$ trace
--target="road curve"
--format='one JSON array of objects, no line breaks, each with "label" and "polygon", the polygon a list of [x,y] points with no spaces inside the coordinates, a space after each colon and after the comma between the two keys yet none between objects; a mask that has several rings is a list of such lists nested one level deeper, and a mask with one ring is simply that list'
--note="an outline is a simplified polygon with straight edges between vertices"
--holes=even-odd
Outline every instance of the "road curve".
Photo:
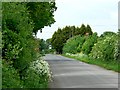
[{"label": "road curve", "polygon": [[92,65],[84,63],[80,61],[78,61],[74,59],[64,57],[59,55],[47,54],[44,57],[44,59],[50,64],[50,68],[52,72],[53,76],[53,80],[54,81],[50,82],[49,87],[52,88],[118,88],[118,73],[114,72],[115,71],[106,70],[102,68],[95,65]]}]

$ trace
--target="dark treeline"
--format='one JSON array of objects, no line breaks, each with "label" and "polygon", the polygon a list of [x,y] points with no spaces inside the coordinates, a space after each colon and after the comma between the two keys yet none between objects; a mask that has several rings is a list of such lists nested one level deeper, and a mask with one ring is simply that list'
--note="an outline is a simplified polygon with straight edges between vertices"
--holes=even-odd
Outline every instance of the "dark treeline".
[{"label": "dark treeline", "polygon": [[59,28],[58,29],[53,35],[51,41],[53,47],[56,51],[57,53],[61,54],[62,52],[63,47],[66,42],[68,39],[77,35],[82,35],[80,36],[87,35],[92,35],[93,33],[91,28],[88,24],[86,27],[83,23],[81,26],[82,27],[68,26],[64,27],[63,29]]}]

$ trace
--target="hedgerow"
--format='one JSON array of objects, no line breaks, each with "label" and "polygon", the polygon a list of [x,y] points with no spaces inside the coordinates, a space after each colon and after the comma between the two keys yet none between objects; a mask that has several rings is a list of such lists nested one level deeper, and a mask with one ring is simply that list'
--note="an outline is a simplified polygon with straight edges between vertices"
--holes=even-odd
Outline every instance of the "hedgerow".
[{"label": "hedgerow", "polygon": [[93,44],[97,42],[97,37],[98,39],[97,33],[95,33],[93,34],[89,36],[88,35],[88,39],[87,37],[83,45],[82,46],[82,50],[81,50],[83,53],[88,55],[92,49],[92,47],[95,45]]},{"label": "hedgerow", "polygon": [[70,53],[74,54],[81,51],[83,43],[85,42],[85,37],[78,35],[80,36],[76,36],[72,38],[70,38],[64,46],[63,49],[63,53]]},{"label": "hedgerow", "polygon": [[102,37],[98,38],[97,43],[95,43],[90,54],[89,55],[89,56],[95,58],[93,59],[98,59],[106,61],[109,61],[114,60],[115,49],[115,45],[117,42],[117,35],[115,33],[111,34],[110,32],[110,34],[109,33],[105,34],[104,34],[100,36]]},{"label": "hedgerow", "polygon": [[24,81],[24,87],[26,88],[30,88],[34,87],[35,88],[40,88],[38,87],[43,88],[48,87],[47,84],[51,79],[51,73],[49,68],[49,64],[40,57],[38,57],[36,61],[31,62],[31,63],[29,67],[29,70],[28,68],[23,78],[25,79],[23,79]]},{"label": "hedgerow", "polygon": [[[118,72],[120,71],[118,67],[119,67],[120,63],[119,64],[120,59],[119,61],[120,55],[120,50],[119,48],[120,44],[119,35],[120,35],[119,33],[109,32],[105,32],[100,36],[98,38],[97,33],[91,34],[93,35],[84,36],[80,37],[82,36],[76,36],[68,40],[64,47],[63,46],[64,55],[70,57],[83,61],[89,63],[98,65],[104,67],[104,68],[113,70]],[[83,38],[84,38],[84,42],[83,43]],[[78,43],[81,42],[82,44]],[[80,39],[81,37],[82,39]],[[77,46],[77,50],[76,48]],[[79,46],[81,47],[78,47]]]},{"label": "hedgerow", "polygon": [[[38,73],[35,73],[35,70],[30,70],[30,67],[31,63],[37,60],[38,60],[37,54],[40,53],[39,47],[40,43],[39,38],[38,40],[35,36],[38,30],[43,30],[41,29],[45,27],[43,26],[48,26],[55,22],[53,13],[56,9],[55,4],[55,2],[2,2],[2,45],[2,58],[3,64],[2,69],[3,71],[2,78],[3,76],[2,83],[3,88],[27,88],[31,87],[32,88],[37,88],[46,87],[48,80],[46,76],[47,72],[45,75],[41,75],[42,78],[36,78],[40,76]],[[48,63],[45,63],[43,67],[42,66],[41,71],[45,72],[44,69],[48,68],[50,67],[44,66]],[[40,59],[41,64],[44,61]],[[42,81],[42,80],[44,81],[40,83],[37,81]],[[34,84],[32,80],[32,78],[34,80]],[[27,79],[25,77],[30,78],[26,80]],[[45,80],[46,78],[46,82]]]}]

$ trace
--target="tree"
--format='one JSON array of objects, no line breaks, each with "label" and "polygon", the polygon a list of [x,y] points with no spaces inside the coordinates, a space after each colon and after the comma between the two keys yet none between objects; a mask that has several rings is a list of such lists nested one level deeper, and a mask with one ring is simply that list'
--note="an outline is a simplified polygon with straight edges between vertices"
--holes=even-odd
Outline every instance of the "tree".
[{"label": "tree", "polygon": [[56,12],[57,7],[55,6],[55,2],[49,1],[51,2],[28,2],[27,5],[28,10],[30,14],[30,16],[34,23],[34,27],[33,31],[36,35],[37,33],[37,31],[42,29],[43,28],[45,27],[43,26],[51,26],[51,23],[52,25],[55,21],[54,16],[53,14],[55,10]]},{"label": "tree", "polygon": [[74,32],[75,36],[81,34],[82,34],[81,29],[82,28],[76,27],[75,30],[75,34]]},{"label": "tree", "polygon": [[73,37],[69,39],[68,39],[63,48],[63,53],[70,53],[74,54],[78,52],[81,52],[81,49],[83,44],[85,40],[85,37],[80,35],[78,35]]},{"label": "tree", "polygon": [[112,36],[112,35],[116,35],[116,33],[110,31],[106,31],[102,34],[101,35],[100,37],[103,37],[107,35]]},{"label": "tree", "polygon": [[46,49],[46,43],[44,39],[40,39],[40,52]]},{"label": "tree", "polygon": [[[2,25],[3,44],[3,48],[2,50],[3,54],[2,52],[3,59],[14,61],[20,61],[18,60],[21,56],[21,63],[22,63],[22,59],[24,61],[23,62],[28,62],[26,61],[27,59],[24,60],[23,59],[24,58],[28,55],[30,56],[31,52],[28,51],[32,49],[33,48],[29,48],[30,49],[26,52],[28,53],[24,52],[28,49],[28,47],[32,47],[30,43],[33,37],[32,35],[33,29],[33,23],[31,19],[29,18],[29,14],[27,10],[25,5],[21,3],[13,2],[15,3],[4,3],[2,4],[3,8],[3,12]],[[30,62],[31,59],[28,58]],[[24,56],[22,56],[23,54],[24,53]],[[26,65],[25,63],[23,66],[23,68],[25,64]],[[17,65],[16,65],[17,67],[19,66]],[[20,63],[19,64],[20,66]]]},{"label": "tree", "polygon": [[49,46],[53,45],[51,43],[51,38],[50,38],[46,40],[46,48],[49,49]]},{"label": "tree", "polygon": [[93,34],[91,27],[88,25],[87,25],[86,30],[87,34],[88,32],[90,36],[91,35]]},{"label": "tree", "polygon": [[60,52],[64,51],[63,50],[62,51],[63,47],[68,39],[74,37],[72,36],[80,35],[84,36],[86,33],[90,33],[91,36],[92,32],[92,31],[89,25],[88,25],[87,29],[86,27],[83,23],[81,26],[82,27],[68,26],[67,26],[62,29],[58,28],[58,29],[53,35],[51,41],[52,45],[56,50],[56,51],[60,53]]},{"label": "tree", "polygon": [[[41,29],[45,27],[43,26],[47,26],[50,25],[55,22],[54,18],[53,17],[53,13],[55,10],[55,2],[34,2],[36,3],[32,2],[31,1],[29,6],[28,2],[3,2],[2,5],[2,46],[2,60],[4,65],[3,65],[2,69],[4,70],[3,73],[4,73],[2,77],[4,77],[2,81],[3,81],[2,85],[4,85],[4,88],[12,87],[17,88],[21,88],[25,83],[23,82],[26,81],[25,75],[27,75],[27,72],[28,70],[29,72],[29,67],[34,60],[38,59],[39,44],[39,40],[35,39],[37,38],[32,35],[37,33],[38,29]],[[36,80],[35,84],[37,83],[40,87],[43,84],[47,83],[47,79],[46,78],[42,76],[43,79],[46,79],[42,82],[43,83],[37,82],[43,80],[37,80],[34,77],[34,80]],[[37,76],[39,76],[35,73],[31,72],[28,75],[31,79],[32,81],[33,79],[33,77],[30,76],[33,74]],[[30,83],[26,83],[32,87]],[[11,80],[9,83],[8,81],[11,79]],[[33,83],[29,80],[32,84],[33,86]],[[16,82],[16,84],[12,84],[15,82]],[[18,85],[22,83],[22,85]],[[16,75],[11,75],[14,74]],[[10,75],[10,79],[9,77]],[[39,78],[41,78],[40,76]],[[13,78],[13,82],[12,80]],[[20,83],[19,81],[20,79]],[[21,81],[22,79],[23,81]],[[6,83],[7,81],[7,85]],[[6,67],[7,66],[9,67]],[[28,80],[28,77],[27,78]]]},{"label": "tree", "polygon": [[97,33],[93,33],[93,34],[87,37],[82,47],[82,51],[83,53],[88,55],[91,51],[92,49],[92,48],[97,41],[98,35],[97,37]]},{"label": "tree", "polygon": [[95,59],[98,60],[96,59],[100,60],[109,61],[113,61],[114,60],[115,48],[117,37],[117,35],[115,34],[109,35],[111,34],[106,34],[104,35],[103,33],[104,37],[99,37],[97,41],[97,43],[95,43],[90,54],[89,55]]},{"label": "tree", "polygon": [[54,33],[51,41],[53,48],[57,50],[56,51],[60,54],[62,53],[62,49],[65,41],[64,42],[62,31],[60,28],[57,30],[58,31]]},{"label": "tree", "polygon": [[86,33],[86,27],[83,23],[80,28],[81,34],[81,35],[85,35]]}]

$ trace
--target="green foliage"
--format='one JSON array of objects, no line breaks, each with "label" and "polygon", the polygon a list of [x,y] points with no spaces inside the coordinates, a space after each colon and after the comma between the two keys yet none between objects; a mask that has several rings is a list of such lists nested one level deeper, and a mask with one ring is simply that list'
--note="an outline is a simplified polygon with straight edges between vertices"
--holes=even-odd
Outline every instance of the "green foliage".
[{"label": "green foliage", "polygon": [[[23,87],[20,82],[24,83],[24,79],[23,79],[26,74],[26,70],[27,71],[30,65],[30,63],[38,59],[37,57],[37,53],[40,52],[39,49],[39,40],[34,37],[33,35],[37,33],[38,29],[42,29],[45,25],[46,26],[50,25],[55,22],[54,18],[53,17],[53,12],[54,12],[56,8],[55,6],[55,2],[35,2],[37,3],[29,2],[31,3],[23,2],[3,2],[2,5],[2,37],[3,35],[2,42],[2,56],[3,60],[2,61],[6,63],[4,64],[3,62],[3,87],[6,88],[19,88]],[[32,85],[32,77],[30,77],[35,75],[36,74],[32,71],[30,71],[34,73],[27,73],[27,74],[31,79],[27,80],[28,81],[30,85],[28,86]],[[46,77],[44,77],[40,80],[46,79]],[[36,87],[34,85],[30,87]],[[40,84],[43,85],[43,82]],[[37,74],[35,77],[37,78]],[[37,81],[34,83],[37,83],[38,85]],[[45,67],[41,68],[44,69],[44,68]],[[46,83],[45,84],[46,86]]]},{"label": "green foliage", "polygon": [[110,36],[117,34],[115,33],[110,31],[106,31],[99,37],[104,37],[108,35],[108,36],[112,35]]},{"label": "green foliage", "polygon": [[89,35],[92,35],[93,33],[91,28],[90,25],[87,25],[86,30],[87,33],[89,33]]},{"label": "green foliage", "polygon": [[97,42],[97,33],[95,33],[87,37],[82,47],[82,51],[83,53],[88,55],[92,49],[92,47],[95,45],[93,44]]},{"label": "green foliage", "polygon": [[43,64],[45,63],[41,60],[39,61],[37,61],[33,62],[34,66],[32,66],[28,69],[26,74],[24,78],[24,88],[43,88],[47,87],[47,84],[49,80],[48,76],[50,73],[49,74],[49,69],[48,68],[50,67],[46,66],[42,66],[47,64]]},{"label": "green foliage", "polygon": [[56,50],[52,49],[51,41],[51,37],[50,39],[47,39],[46,41],[42,39],[39,39],[39,49],[41,54],[44,55],[47,53],[52,53]]},{"label": "green foliage", "polygon": [[54,14],[54,10],[55,12],[57,8],[55,5],[55,2],[50,1],[48,2],[29,2],[27,3],[28,11],[30,12],[30,16],[32,19],[34,23],[34,28],[33,32],[36,34],[38,30],[42,29],[43,28],[45,27],[43,26],[49,26],[55,22],[54,18],[52,17],[54,17],[53,12]]},{"label": "green foliage", "polygon": [[82,23],[80,30],[80,34],[84,35],[86,32],[86,26],[83,24]]},{"label": "green foliage", "polygon": [[[119,46],[120,46],[119,41],[119,37],[120,33],[117,34],[113,32],[105,32],[99,37],[98,38],[97,33],[92,33],[94,34],[90,35],[83,36],[85,42],[82,43],[84,44],[79,45],[82,46],[77,48],[79,49],[76,49],[76,48],[78,45],[77,43],[80,42],[82,42],[80,39],[79,40],[75,38],[80,38],[82,36],[77,36],[72,38],[68,40],[63,49],[65,56],[71,57],[87,63],[92,64],[98,65],[103,67],[107,69],[113,70],[119,72],[120,72],[120,69],[118,67],[120,66],[119,61],[119,57],[120,59],[119,54],[120,56],[119,49],[120,51]],[[78,53],[78,50],[79,50],[80,53]]]},{"label": "green foliage", "polygon": [[[31,51],[30,53],[31,48],[29,48],[32,36],[33,25],[32,24],[32,19],[31,21],[28,17],[29,12],[28,14],[26,7],[21,3],[17,3],[18,2],[14,3],[3,3],[3,17],[2,22],[3,28],[2,32],[3,36],[3,50],[2,48],[3,52],[2,55],[4,59],[8,60],[13,61],[14,67],[20,70],[24,69],[29,63],[32,58],[30,58],[31,56]],[[28,64],[25,64],[26,63]]]},{"label": "green foliage", "polygon": [[29,69],[26,74],[25,78],[24,79],[24,88],[43,88],[47,87],[46,84],[47,86],[46,82],[43,81],[42,77],[41,77],[37,74],[36,73],[34,70]]},{"label": "green foliage", "polygon": [[40,40],[40,51],[41,51],[45,50],[47,46],[46,47],[46,43],[45,40],[41,39]]},{"label": "green foliage", "polygon": [[120,63],[120,30],[119,28],[117,35],[117,40],[115,46],[115,52],[114,56],[115,60],[119,61]]},{"label": "green foliage", "polygon": [[46,40],[46,48],[49,49],[50,45],[52,50],[51,38],[50,38]]},{"label": "green foliage", "polygon": [[56,51],[59,53],[62,53],[62,49],[64,45],[65,41],[64,37],[62,33],[62,30],[60,29],[58,29],[58,31],[54,33],[51,41],[52,43],[53,48],[57,50]]},{"label": "green foliage", "polygon": [[22,87],[19,76],[18,72],[14,69],[16,68],[14,68],[8,64],[6,64],[8,63],[3,60],[2,65],[2,88],[7,88],[5,87],[10,88],[18,88],[16,87],[22,88]]},{"label": "green foliage", "polygon": [[55,49],[49,49],[45,50],[46,55],[47,54],[51,54],[49,53],[54,54],[55,53]]},{"label": "green foliage", "polygon": [[98,40],[96,44],[94,44],[93,48],[90,54],[90,56],[94,58],[94,59],[98,59],[106,61],[114,60],[115,46],[117,38],[117,35],[115,33],[111,35],[111,33],[109,34],[104,34],[102,35],[103,37],[98,38]]},{"label": "green foliage", "polygon": [[25,76],[24,77],[24,88],[34,88],[32,87],[37,88],[43,88],[47,87],[47,84],[51,77],[51,72],[50,74],[49,66],[47,62],[43,60],[42,61],[40,57],[39,56],[38,60],[35,61],[31,63],[30,67],[29,68],[26,72]]},{"label": "green foliage", "polygon": [[116,58],[118,59],[116,60],[120,60],[119,57],[120,59],[120,30],[119,28],[118,35],[118,45],[117,43],[118,49],[118,54]]},{"label": "green foliage", "polygon": [[83,36],[78,35],[80,36],[76,36],[74,37],[69,39],[66,43],[63,48],[63,53],[73,53],[73,54],[81,51],[82,46],[85,41],[85,37]]},{"label": "green foliage", "polygon": [[2,72],[2,87],[5,88],[45,88],[49,87],[46,85],[48,85],[48,81],[51,80],[51,72],[50,72],[48,63],[40,58],[40,57],[39,53],[37,56],[38,56],[36,61],[31,62],[31,63],[28,69],[24,71],[24,76],[23,74],[21,80],[17,70],[9,63],[4,60],[3,59]]},{"label": "green foliage", "polygon": [[86,27],[83,23],[79,29],[79,27],[71,26],[66,26],[66,27],[62,29],[58,28],[57,32],[54,33],[51,40],[52,45],[54,48],[54,50],[55,48],[58,53],[62,53],[63,51],[62,52],[63,47],[68,39],[74,36],[79,35],[83,36],[86,35],[87,32],[90,36],[92,34],[92,30],[88,24],[87,27]]}]

